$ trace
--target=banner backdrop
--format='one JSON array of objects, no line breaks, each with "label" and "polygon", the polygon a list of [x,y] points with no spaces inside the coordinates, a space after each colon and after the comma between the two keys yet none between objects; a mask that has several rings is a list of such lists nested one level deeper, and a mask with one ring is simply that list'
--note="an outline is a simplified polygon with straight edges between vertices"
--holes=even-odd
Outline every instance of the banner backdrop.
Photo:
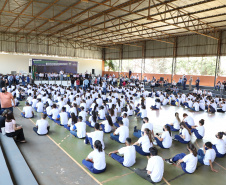
[{"label": "banner backdrop", "polygon": [[62,70],[66,73],[77,73],[78,66],[78,62],[70,61],[60,61],[56,60],[40,59],[32,59],[32,71],[40,73],[40,72],[45,73],[50,73],[54,72],[58,73]]}]

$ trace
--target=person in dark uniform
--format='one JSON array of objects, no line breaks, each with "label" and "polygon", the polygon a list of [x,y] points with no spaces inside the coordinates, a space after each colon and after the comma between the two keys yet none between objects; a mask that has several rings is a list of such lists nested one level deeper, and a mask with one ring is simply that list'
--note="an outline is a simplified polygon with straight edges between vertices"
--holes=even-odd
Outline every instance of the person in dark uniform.
[{"label": "person in dark uniform", "polygon": [[132,74],[131,68],[129,71],[129,80]]},{"label": "person in dark uniform", "polygon": [[185,75],[184,74],[183,81],[183,90],[186,90],[186,85],[187,79]]}]

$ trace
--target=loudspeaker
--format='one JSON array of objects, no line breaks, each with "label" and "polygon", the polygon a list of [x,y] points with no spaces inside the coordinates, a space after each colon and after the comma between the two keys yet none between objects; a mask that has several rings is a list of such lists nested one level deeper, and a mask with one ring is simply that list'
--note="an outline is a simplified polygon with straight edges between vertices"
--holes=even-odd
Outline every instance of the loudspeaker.
[{"label": "loudspeaker", "polygon": [[92,74],[95,74],[95,69],[92,69]]},{"label": "loudspeaker", "polygon": [[164,81],[164,77],[160,77],[160,81]]},{"label": "loudspeaker", "polygon": [[31,66],[29,66],[29,73],[31,73]]}]

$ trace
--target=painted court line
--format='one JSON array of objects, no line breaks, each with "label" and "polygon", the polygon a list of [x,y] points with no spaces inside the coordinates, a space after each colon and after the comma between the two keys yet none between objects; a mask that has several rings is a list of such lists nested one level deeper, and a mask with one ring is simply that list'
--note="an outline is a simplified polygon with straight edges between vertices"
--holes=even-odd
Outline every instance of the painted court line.
[{"label": "painted court line", "polygon": [[215,163],[219,166],[225,170],[226,170],[226,168],[225,168],[218,163],[214,161],[214,163]]},{"label": "painted court line", "polygon": [[116,180],[117,179],[128,175],[133,173],[135,172],[129,172],[131,173],[124,174],[120,176],[115,176],[110,178],[106,180],[101,182],[103,184],[113,180]]},{"label": "painted court line", "polygon": [[[87,174],[96,182],[101,185],[103,184],[94,177],[81,165],[71,156],[69,155],[71,154],[69,154],[58,144],[48,135],[47,136],[48,138],[62,150],[71,160],[73,160],[85,173],[86,171],[86,175]],[[34,121],[30,119],[29,120],[35,125],[36,125]],[[21,113],[22,111],[17,107],[20,111]]]}]

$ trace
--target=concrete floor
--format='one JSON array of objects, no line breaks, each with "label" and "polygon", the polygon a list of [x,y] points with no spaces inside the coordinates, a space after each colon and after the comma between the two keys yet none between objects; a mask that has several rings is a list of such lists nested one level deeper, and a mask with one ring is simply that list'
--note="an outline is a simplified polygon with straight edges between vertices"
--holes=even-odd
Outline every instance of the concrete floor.
[{"label": "concrete floor", "polygon": [[[105,151],[106,155],[107,168],[106,172],[98,175],[92,174],[87,170],[82,167],[82,161],[92,150],[90,145],[85,145],[83,141],[72,136],[69,131],[49,120],[50,128],[51,131],[49,135],[40,137],[35,134],[32,129],[36,120],[40,118],[40,114],[35,113],[35,118],[28,120],[20,117],[20,109],[22,109],[24,102],[21,102],[21,105],[15,109],[16,121],[23,126],[27,143],[18,145],[21,151],[29,165],[39,183],[43,185],[56,184],[107,184],[105,185],[127,184],[134,185],[141,184],[145,185],[150,183],[137,176],[133,171],[134,168],[144,168],[147,164],[147,158],[137,153],[137,162],[132,168],[125,168],[107,155],[111,151],[118,149],[124,146],[113,141],[109,138],[109,134],[105,134],[104,139],[106,147]],[[154,125],[154,132],[161,132],[164,124],[169,123],[174,120],[174,114],[177,110],[180,114],[181,119],[184,112],[185,112],[192,116],[197,124],[201,118],[205,119],[205,127],[206,133],[203,140],[196,140],[194,136],[192,138],[192,142],[194,142],[197,148],[202,146],[207,140],[211,141],[215,138],[215,134],[219,131],[226,131],[225,114],[220,113],[210,114],[203,112],[191,112],[181,107],[163,106],[161,111],[154,111],[148,110],[148,116],[150,120]],[[181,184],[192,184],[205,185],[210,184],[221,185],[225,184],[226,178],[226,158],[217,158],[214,167],[220,172],[216,173],[212,172],[208,166],[200,165],[198,162],[198,168],[194,174],[185,174],[179,166],[170,165],[165,163],[164,179],[159,184]],[[159,149],[159,155],[165,159],[173,156],[178,153],[187,152],[186,145],[173,141],[173,145],[169,150]],[[136,126],[141,127],[142,121],[133,116],[129,118],[130,120],[130,136],[134,143],[137,139],[133,136],[133,127]],[[154,102],[154,98],[147,98],[147,107],[150,107]],[[88,127],[87,127],[87,132],[94,130]]]}]

